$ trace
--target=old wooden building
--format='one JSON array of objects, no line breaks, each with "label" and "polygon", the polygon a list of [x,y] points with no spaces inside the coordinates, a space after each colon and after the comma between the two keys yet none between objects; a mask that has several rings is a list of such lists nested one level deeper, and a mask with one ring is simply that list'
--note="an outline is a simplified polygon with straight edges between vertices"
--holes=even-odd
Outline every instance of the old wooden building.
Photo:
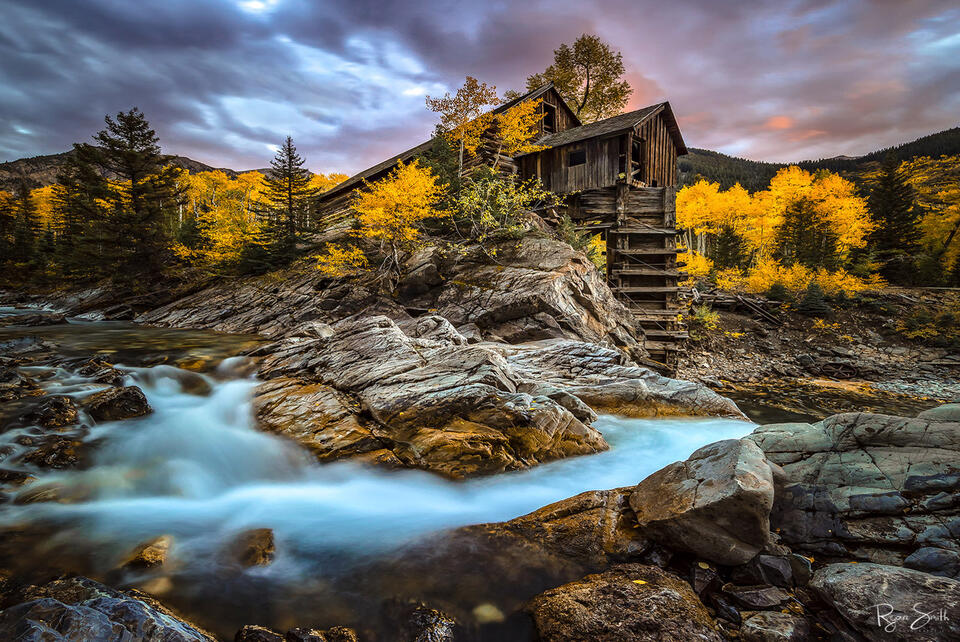
[{"label": "old wooden building", "polygon": [[545,136],[536,143],[546,149],[516,158],[522,178],[538,177],[549,190],[567,195],[567,211],[579,228],[602,234],[606,244],[608,280],[614,292],[634,312],[646,335],[646,346],[652,357],[670,371],[676,364],[677,341],[687,337],[679,320],[678,282],[682,276],[677,260],[675,220],[675,192],[678,156],[687,152],[669,102],[665,102],[596,122]]},{"label": "old wooden building", "polygon": [[[553,87],[549,83],[495,109],[497,114],[523,101],[538,100],[543,115],[537,145],[544,149],[514,158],[493,156],[499,148],[495,131],[488,131],[473,163],[497,164],[501,171],[519,174],[523,179],[538,177],[547,189],[566,196],[565,209],[580,229],[601,234],[606,244],[608,280],[615,294],[633,311],[646,336],[646,346],[652,358],[669,371],[675,366],[677,342],[686,336],[679,322],[678,281],[682,276],[676,256],[675,195],[678,156],[687,152],[669,102],[661,103],[583,126]],[[433,142],[427,141],[356,175],[320,196],[320,205],[326,215],[335,216],[348,208],[351,194],[366,181],[374,181],[387,175],[400,161],[405,162],[429,150]]]}]

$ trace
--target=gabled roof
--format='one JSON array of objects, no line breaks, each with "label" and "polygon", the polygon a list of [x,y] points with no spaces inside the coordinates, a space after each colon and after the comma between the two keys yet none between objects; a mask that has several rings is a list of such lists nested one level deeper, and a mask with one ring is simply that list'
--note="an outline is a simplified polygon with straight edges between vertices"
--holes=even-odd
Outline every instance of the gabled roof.
[{"label": "gabled roof", "polygon": [[601,137],[631,130],[656,115],[662,113],[668,130],[678,149],[678,155],[686,154],[687,150],[683,141],[675,118],[668,102],[664,102],[609,118],[545,136],[535,142],[539,146],[553,148],[592,138]]},{"label": "gabled roof", "polygon": [[[400,162],[405,162],[430,150],[434,139],[429,140],[358,173],[332,188],[319,195],[319,200],[326,200],[350,190],[360,187],[363,181],[371,179],[391,169]],[[492,114],[499,114],[525,100],[535,100],[541,97],[553,88],[553,83],[549,82],[533,90],[501,105],[492,110]],[[575,116],[571,113],[574,121],[578,122]]]}]

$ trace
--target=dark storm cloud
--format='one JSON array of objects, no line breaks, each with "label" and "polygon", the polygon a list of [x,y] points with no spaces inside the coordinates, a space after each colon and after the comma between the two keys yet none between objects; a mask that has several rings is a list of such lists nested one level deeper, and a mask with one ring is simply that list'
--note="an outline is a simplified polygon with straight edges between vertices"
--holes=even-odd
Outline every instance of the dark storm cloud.
[{"label": "dark storm cloud", "polygon": [[522,87],[525,76],[548,65],[554,48],[586,31],[598,34],[622,51],[636,106],[671,99],[688,143],[761,159],[781,160],[860,153],[956,125],[960,96],[960,11],[952,1],[887,2],[804,0],[771,3],[705,0],[676,3],[618,0],[606,2],[402,2],[396,1],[306,2],[295,0],[167,0],[162,2],[5,0],[0,27],[0,160],[59,151],[99,130],[104,114],[137,105],[149,115],[167,151],[234,168],[263,167],[273,146],[289,133],[317,171],[354,171],[423,140],[435,119],[423,107],[423,95],[454,89],[468,73],[506,89]]}]

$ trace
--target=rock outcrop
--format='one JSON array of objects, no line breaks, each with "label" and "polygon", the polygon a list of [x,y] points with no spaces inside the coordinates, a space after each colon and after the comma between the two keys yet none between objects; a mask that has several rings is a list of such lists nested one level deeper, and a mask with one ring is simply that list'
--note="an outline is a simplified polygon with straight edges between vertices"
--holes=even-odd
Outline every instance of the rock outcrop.
[{"label": "rock outcrop", "polygon": [[258,373],[267,382],[259,388],[255,404],[262,426],[297,439],[323,460],[361,456],[458,477],[517,469],[558,458],[596,452],[608,448],[601,435],[588,425],[597,418],[589,403],[625,413],[664,414],[717,414],[742,417],[733,403],[700,385],[674,381],[628,363],[623,354],[601,346],[563,339],[513,346],[490,342],[470,343],[441,317],[423,317],[415,323],[399,325],[385,316],[359,316],[335,323],[319,338],[291,338],[269,348]]},{"label": "rock outcrop", "polygon": [[814,576],[811,585],[821,598],[835,608],[854,629],[870,640],[884,641],[897,640],[960,640],[960,581],[937,577],[914,570],[870,563],[858,564],[831,564],[817,571]]},{"label": "rock outcrop", "polygon": [[[596,452],[607,447],[600,434],[550,398],[520,391],[521,380],[499,353],[481,345],[457,345],[438,340],[409,338],[390,318],[374,316],[348,320],[334,325],[335,334],[328,338],[287,342],[264,360],[259,373],[262,378],[295,377],[305,384],[322,384],[326,389],[309,389],[322,402],[313,406],[318,426],[310,428],[310,444],[316,451],[326,440],[336,447],[343,445],[340,437],[317,437],[327,425],[334,434],[342,423],[350,436],[350,448],[366,452],[386,448],[407,465],[431,470],[452,477],[516,469],[561,457]],[[268,427],[290,419],[272,419],[257,400],[258,414]],[[325,407],[333,407],[333,417],[321,413]],[[272,408],[287,411],[291,405],[282,403]],[[361,408],[359,414],[350,405]]]},{"label": "rock outcrop", "polygon": [[778,490],[771,521],[787,545],[813,554],[902,565],[906,556],[918,549],[929,547],[960,551],[960,424],[948,406],[915,419],[865,413],[838,414],[815,424],[777,424],[760,427],[750,436],[771,460],[783,468],[782,490]]},{"label": "rock outcrop", "polygon": [[697,640],[705,642],[718,642],[724,638],[719,634],[716,624],[688,583],[658,568],[636,564],[615,565],[606,571],[551,589],[532,599],[527,608],[535,623],[537,639],[547,642],[570,642],[588,640],[600,642],[680,640]]},{"label": "rock outcrop", "polygon": [[743,564],[754,558],[769,541],[769,517],[774,498],[773,472],[762,451],[751,441],[745,439],[716,442],[696,451],[685,461],[672,464],[654,473],[639,483],[630,496],[630,504],[643,531],[671,547],[692,552],[703,558],[720,564],[733,565]]},{"label": "rock outcrop", "polygon": [[146,415],[152,411],[142,390],[136,386],[128,386],[117,388],[111,388],[94,393],[84,400],[83,405],[88,414],[97,422],[117,421]]},{"label": "rock outcrop", "polygon": [[215,642],[213,636],[178,617],[155,600],[137,591],[121,592],[84,577],[75,577],[26,588],[16,599],[16,603],[0,612],[0,640],[136,640],[146,642]]}]

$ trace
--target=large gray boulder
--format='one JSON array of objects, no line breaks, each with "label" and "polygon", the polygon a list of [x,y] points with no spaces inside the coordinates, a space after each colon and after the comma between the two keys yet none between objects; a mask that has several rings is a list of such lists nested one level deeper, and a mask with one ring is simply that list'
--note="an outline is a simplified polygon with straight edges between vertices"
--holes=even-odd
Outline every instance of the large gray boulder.
[{"label": "large gray boulder", "polygon": [[652,474],[637,485],[630,497],[630,504],[643,531],[671,548],[690,551],[701,557],[719,564],[736,565],[748,562],[767,545],[769,538],[769,516],[774,498],[773,470],[756,444],[748,440],[725,440],[700,448],[685,461],[672,464]]},{"label": "large gray boulder", "polygon": [[551,589],[532,599],[526,608],[534,621],[538,640],[545,642],[570,642],[588,640],[600,642],[683,640],[687,641],[718,642],[723,639],[716,624],[689,585],[684,581],[656,567],[624,563],[606,571]]},{"label": "large gray boulder", "polygon": [[84,577],[74,577],[27,588],[20,596],[23,601],[0,612],[0,639],[24,642],[84,642],[92,640],[106,640],[156,642],[214,642],[215,638],[201,629],[181,619],[154,599],[135,591],[121,592]]},{"label": "large gray boulder", "polygon": [[312,339],[292,338],[275,345],[262,363],[258,374],[265,380],[254,402],[262,426],[297,439],[323,460],[356,457],[426,469],[455,478],[518,469],[562,457],[593,453],[608,448],[600,433],[589,426],[598,417],[589,404],[624,414],[715,414],[741,416],[733,403],[699,385],[676,382],[629,363],[622,353],[593,344],[563,339],[518,346],[490,342],[468,343],[443,319],[430,317],[416,323],[397,323],[384,316],[359,316],[335,323],[329,336]]},{"label": "large gray boulder", "polygon": [[850,413],[833,416],[815,424],[777,424],[760,427],[748,437],[759,445],[769,459],[782,467],[784,474],[770,521],[788,546],[819,555],[850,557],[882,563],[902,564],[905,557],[915,550],[928,546],[960,551],[960,422],[942,421],[936,413],[925,413],[924,418],[913,419],[866,413]]},{"label": "large gray boulder", "polygon": [[960,581],[938,577],[914,570],[870,563],[856,564],[832,564],[817,570],[810,585],[822,599],[834,607],[853,628],[870,640],[884,641],[913,640],[960,640]]},{"label": "large gray boulder", "polygon": [[[297,377],[302,381],[327,386],[312,393],[323,402],[314,404],[311,423],[296,430],[310,434],[310,448],[323,451],[324,441],[339,449],[345,442],[339,438],[321,436],[334,417],[338,428],[358,437],[348,439],[347,450],[368,452],[386,447],[405,465],[427,469],[453,478],[522,468],[544,461],[605,450],[607,446],[601,435],[561,404],[547,397],[520,391],[523,381],[498,352],[483,345],[460,345],[440,339],[410,338],[391,320],[380,315],[346,320],[335,324],[333,337],[287,342],[263,361],[259,375],[266,379]],[[255,401],[261,419],[268,428],[290,422],[275,415],[278,410],[288,415],[292,405],[276,398],[271,387],[269,400]]]}]

